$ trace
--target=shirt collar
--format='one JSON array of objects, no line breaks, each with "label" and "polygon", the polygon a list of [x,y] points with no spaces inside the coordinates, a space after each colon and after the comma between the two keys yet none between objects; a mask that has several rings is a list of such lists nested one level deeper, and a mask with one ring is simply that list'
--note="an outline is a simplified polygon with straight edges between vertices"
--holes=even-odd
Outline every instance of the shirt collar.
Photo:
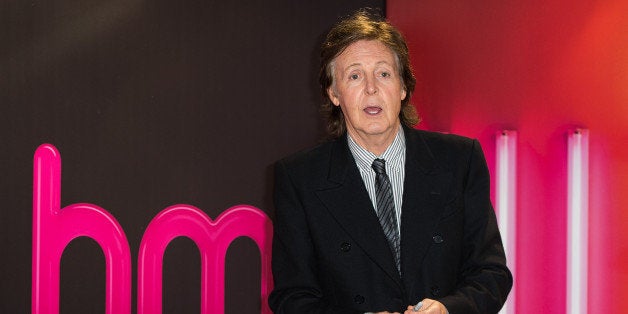
[{"label": "shirt collar", "polygon": [[358,167],[363,170],[370,170],[373,162],[377,157],[385,160],[390,169],[399,169],[402,165],[405,158],[405,147],[406,149],[403,127],[399,126],[398,131],[393,141],[381,156],[377,156],[362,147],[355,142],[351,136],[347,132],[348,144],[349,148],[356,161]]}]

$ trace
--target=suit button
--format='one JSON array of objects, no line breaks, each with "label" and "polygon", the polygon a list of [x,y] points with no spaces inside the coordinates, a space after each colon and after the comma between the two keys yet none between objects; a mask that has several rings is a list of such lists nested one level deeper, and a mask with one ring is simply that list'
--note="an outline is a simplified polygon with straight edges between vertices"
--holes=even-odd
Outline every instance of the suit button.
[{"label": "suit button", "polygon": [[432,286],[431,288],[431,292],[432,296],[437,297],[439,296],[441,291],[439,287],[437,286]]},{"label": "suit button", "polygon": [[444,241],[443,237],[439,234],[435,234],[437,235],[433,236],[433,242],[437,244],[439,244],[443,242],[444,242]]},{"label": "suit button", "polygon": [[351,244],[346,242],[345,242],[340,245],[340,250],[343,252],[347,252],[351,250]]},{"label": "suit button", "polygon": [[356,295],[354,298],[354,302],[357,304],[363,304],[365,300],[365,298],[364,297],[360,295]]}]

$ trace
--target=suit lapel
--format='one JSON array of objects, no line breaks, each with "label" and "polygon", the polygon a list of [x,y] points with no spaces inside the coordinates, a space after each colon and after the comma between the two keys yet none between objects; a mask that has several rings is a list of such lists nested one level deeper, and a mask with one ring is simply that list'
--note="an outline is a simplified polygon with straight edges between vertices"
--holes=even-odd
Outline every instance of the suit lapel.
[{"label": "suit lapel", "polygon": [[320,190],[315,193],[330,213],[347,233],[382,270],[401,286],[401,281],[385,236],[380,225],[358,169],[348,147],[345,136],[334,142],[330,163],[330,171],[328,177],[329,187]]},{"label": "suit lapel", "polygon": [[439,167],[424,139],[418,131],[406,129],[406,167],[401,224],[401,247],[402,269],[404,280],[408,284],[415,282],[428,249],[431,244],[437,224],[441,216],[446,190],[452,177],[451,173],[445,171]]}]

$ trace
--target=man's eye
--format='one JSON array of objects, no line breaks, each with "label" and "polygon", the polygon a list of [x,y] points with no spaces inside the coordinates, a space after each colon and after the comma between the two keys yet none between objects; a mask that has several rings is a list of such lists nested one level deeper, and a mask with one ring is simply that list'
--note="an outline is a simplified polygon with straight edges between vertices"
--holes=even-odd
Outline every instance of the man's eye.
[{"label": "man's eye", "polygon": [[359,77],[359,75],[357,74],[352,74],[351,76],[350,74],[350,79],[353,80],[357,80]]},{"label": "man's eye", "polygon": [[390,73],[386,72],[382,72],[381,75],[383,77],[390,77],[391,76]]}]

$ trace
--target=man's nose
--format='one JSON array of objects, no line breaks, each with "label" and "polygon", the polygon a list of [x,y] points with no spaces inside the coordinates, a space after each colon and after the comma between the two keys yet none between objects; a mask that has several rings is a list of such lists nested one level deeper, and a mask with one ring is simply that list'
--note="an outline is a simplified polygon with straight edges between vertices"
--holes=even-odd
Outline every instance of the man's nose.
[{"label": "man's nose", "polygon": [[365,79],[365,85],[366,83],[365,90],[366,94],[371,95],[375,94],[378,92],[377,83],[374,77],[367,75]]}]

